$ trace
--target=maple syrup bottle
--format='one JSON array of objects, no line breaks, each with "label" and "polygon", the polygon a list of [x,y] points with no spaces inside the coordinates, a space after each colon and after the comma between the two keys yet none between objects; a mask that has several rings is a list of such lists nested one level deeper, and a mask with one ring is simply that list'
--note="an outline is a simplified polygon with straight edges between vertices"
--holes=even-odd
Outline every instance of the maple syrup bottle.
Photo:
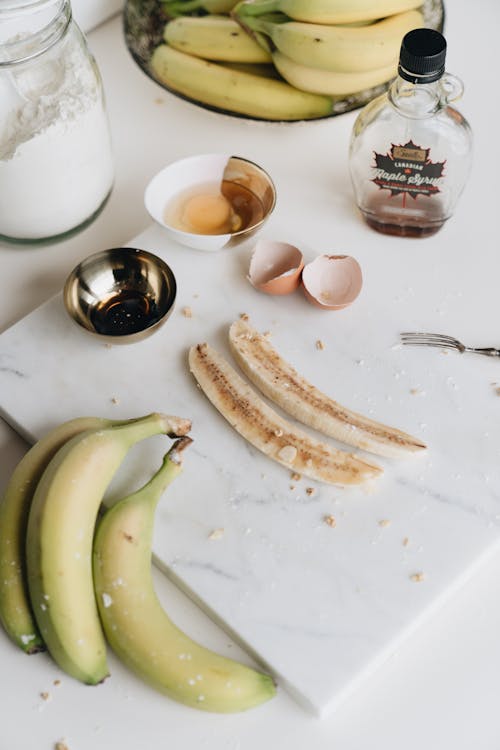
[{"label": "maple syrup bottle", "polygon": [[386,234],[411,237],[427,237],[437,232],[451,215],[467,180],[471,162],[472,136],[469,124],[459,112],[449,105],[463,94],[463,85],[458,78],[445,73],[446,39],[437,31],[421,27],[406,34],[402,42],[397,76],[387,92],[366,105],[356,119],[351,138],[349,157],[350,173],[357,204],[365,220],[373,229]]}]

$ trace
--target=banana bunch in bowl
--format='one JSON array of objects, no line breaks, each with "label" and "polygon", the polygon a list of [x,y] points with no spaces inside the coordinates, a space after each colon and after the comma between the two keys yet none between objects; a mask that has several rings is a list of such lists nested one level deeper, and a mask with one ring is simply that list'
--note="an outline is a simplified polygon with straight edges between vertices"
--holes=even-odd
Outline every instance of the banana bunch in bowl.
[{"label": "banana bunch in bowl", "polygon": [[164,28],[163,43],[154,50],[150,66],[155,77],[168,88],[182,95],[211,107],[260,119],[283,120],[313,119],[332,115],[338,101],[376,88],[388,83],[396,74],[401,41],[406,32],[424,25],[421,0],[245,0],[167,0],[161,4],[170,19]]},{"label": "banana bunch in bowl", "polygon": [[[61,669],[84,684],[97,685],[108,677],[106,641],[124,664],[155,689],[188,706],[216,712],[239,712],[264,702],[276,694],[272,677],[218,654],[193,641],[171,621],[155,594],[151,571],[153,526],[156,505],[169,484],[182,472],[183,453],[190,444],[191,421],[154,412],[136,420],[116,421],[92,417],[77,418],[55,427],[29,450],[15,469],[0,500],[0,622],[9,638],[29,655],[46,649]],[[104,494],[130,449],[141,440],[163,434],[176,439],[156,473],[143,487],[115,503],[99,517]]]}]

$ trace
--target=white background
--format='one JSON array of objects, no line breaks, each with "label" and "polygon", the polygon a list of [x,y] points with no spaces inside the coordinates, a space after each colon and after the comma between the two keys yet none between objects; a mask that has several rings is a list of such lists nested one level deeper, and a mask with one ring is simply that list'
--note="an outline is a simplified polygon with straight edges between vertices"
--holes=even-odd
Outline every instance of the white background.
[{"label": "white background", "polygon": [[[52,750],[56,741],[64,737],[70,750],[161,748],[217,750],[245,750],[274,747],[351,750],[443,750],[497,750],[500,746],[500,552],[428,623],[331,718],[320,722],[303,713],[282,691],[276,700],[249,714],[225,717],[201,714],[173,704],[142,685],[111,659],[114,680],[96,688],[83,687],[62,676],[46,656],[27,657],[21,654],[0,633],[0,661],[3,681],[0,708],[0,748],[7,750]],[[124,48],[120,18],[116,17],[91,33],[89,39],[104,77],[117,161],[117,181],[112,197],[102,216],[87,231],[61,244],[33,249],[0,246],[0,330],[4,329],[58,291],[75,263],[90,252],[124,243],[150,223],[142,203],[143,190],[150,177],[175,153],[176,131],[170,128],[170,113],[184,107],[192,116],[192,152],[207,150],[203,130],[195,122],[205,122],[205,113],[164,93],[137,69]],[[467,91],[461,110],[469,117],[476,135],[476,153],[473,180],[484,185],[473,202],[466,190],[460,210],[469,213],[470,225],[486,223],[495,234],[497,207],[492,170],[496,170],[496,140],[500,110],[490,70],[500,26],[500,7],[495,0],[483,0],[473,6],[464,0],[449,0],[447,7],[448,69],[464,79]],[[159,574],[154,574],[159,594],[172,616],[194,636],[226,654],[239,655],[237,647]],[[0,490],[26,448],[25,443],[5,424],[0,424]],[[480,262],[479,249],[464,244],[456,253],[471,253],[471,263]],[[408,252],[422,253],[423,262],[433,263],[425,254],[425,243],[415,243]],[[43,701],[39,693],[49,691],[52,700]],[[354,115],[346,115],[345,128],[350,127]],[[60,677],[59,688],[51,683]]]}]

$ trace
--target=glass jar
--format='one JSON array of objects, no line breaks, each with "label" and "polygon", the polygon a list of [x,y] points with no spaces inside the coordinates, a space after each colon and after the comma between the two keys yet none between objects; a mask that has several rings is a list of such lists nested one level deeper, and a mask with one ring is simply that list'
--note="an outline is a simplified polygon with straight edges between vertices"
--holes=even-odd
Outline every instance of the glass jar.
[{"label": "glass jar", "polygon": [[73,20],[69,0],[3,0],[0,4],[0,240],[22,243],[37,243],[60,239],[85,227],[99,214],[111,192],[114,174],[110,136],[100,74],[82,33]]},{"label": "glass jar", "polygon": [[417,29],[406,34],[402,42],[398,74],[388,91],[368,104],[358,115],[352,132],[349,156],[350,173],[357,204],[368,225],[382,233],[401,236],[425,237],[436,233],[453,213],[458,199],[465,185],[471,164],[472,136],[467,120],[450,104],[462,96],[463,86],[459,79],[445,72],[446,41],[439,32],[429,29]]}]

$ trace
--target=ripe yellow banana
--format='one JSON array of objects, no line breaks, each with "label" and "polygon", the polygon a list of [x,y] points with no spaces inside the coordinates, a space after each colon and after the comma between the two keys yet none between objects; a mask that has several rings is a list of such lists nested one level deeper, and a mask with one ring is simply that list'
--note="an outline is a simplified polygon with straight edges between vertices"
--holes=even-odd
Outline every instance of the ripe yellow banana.
[{"label": "ripe yellow banana", "polygon": [[194,11],[204,11],[211,14],[219,14],[230,13],[236,4],[238,0],[166,0],[162,2],[163,8],[167,14],[172,17],[190,13]]},{"label": "ripe yellow banana", "polygon": [[271,55],[234,20],[226,16],[182,17],[176,18],[167,24],[164,31],[164,40],[172,47],[185,53],[209,60],[248,63],[265,63],[271,61]]},{"label": "ripe yellow banana", "polygon": [[160,45],[154,52],[151,61],[151,68],[155,77],[169,88],[188,98],[228,112],[234,112],[258,119],[279,121],[321,118],[332,114],[332,100],[328,97],[300,91],[284,82],[236,70],[191,56],[173,49],[166,45]]},{"label": "ripe yellow banana", "polygon": [[306,433],[283,419],[260,398],[255,392],[216,351],[205,343],[191,348],[189,355],[190,369],[206,396],[239,434],[264,454],[293,471],[323,482],[341,485],[361,484],[382,474],[382,469],[356,456],[315,440]]},{"label": "ripe yellow banana", "polygon": [[260,335],[251,325],[239,319],[231,325],[229,335],[230,347],[236,361],[243,371],[262,393],[299,421],[329,436],[346,443],[383,456],[402,457],[424,450],[426,446],[423,442],[401,431],[369,419],[342,406],[324,394],[297,373],[295,369],[280,356],[265,337]]},{"label": "ripe yellow banana", "polygon": [[98,526],[94,544],[94,584],[101,620],[108,642],[121,660],[143,680],[159,691],[186,705],[209,711],[222,712],[242,711],[266,701],[275,694],[275,687],[270,677],[208,650],[192,640],[175,625],[163,609],[155,593],[151,573],[152,542],[155,508],[166,487],[182,471],[182,452],[192,440],[183,438],[176,443],[165,457],[163,465],[149,483],[133,494],[120,501],[105,513]]},{"label": "ripe yellow banana", "polygon": [[32,500],[37,484],[44,470],[57,451],[72,437],[86,430],[105,428],[114,424],[109,420],[91,417],[83,417],[66,422],[52,429],[29,450],[17,465],[8,483],[0,503],[0,621],[9,637],[24,651],[31,654],[44,649],[44,644],[32,614],[26,577],[25,554],[26,529]]},{"label": "ripe yellow banana", "polygon": [[343,24],[364,21],[375,20],[416,8],[422,5],[423,0],[280,0],[244,0],[238,4],[234,10],[242,16],[256,16],[269,13],[281,12],[295,20],[319,24]]},{"label": "ripe yellow banana", "polygon": [[269,16],[255,17],[238,15],[237,19],[246,28],[257,35],[257,39],[262,43],[262,35],[268,36],[276,49],[295,62],[305,66],[332,71],[349,73],[360,72],[383,68],[392,64],[397,66],[402,38],[408,31],[420,27],[423,22],[422,14],[414,9],[384,19],[372,24],[357,27],[331,26],[287,20],[287,16]]},{"label": "ripe yellow banana", "polygon": [[101,682],[107,675],[105,645],[94,595],[92,576],[92,541],[96,517],[105,491],[129,449],[140,440],[156,434],[183,435],[191,428],[189,421],[158,414],[153,414],[126,424],[77,434],[62,446],[49,463],[40,480],[34,494],[28,521],[26,541],[27,573],[32,608],[42,636],[52,657],[64,671],[85,683],[94,684]]},{"label": "ripe yellow banana", "polygon": [[296,88],[314,93],[336,96],[353,94],[383,84],[395,77],[397,73],[397,66],[393,62],[388,66],[361,72],[352,73],[328,71],[301,65],[280,52],[274,52],[273,57],[274,65],[283,78]]}]

